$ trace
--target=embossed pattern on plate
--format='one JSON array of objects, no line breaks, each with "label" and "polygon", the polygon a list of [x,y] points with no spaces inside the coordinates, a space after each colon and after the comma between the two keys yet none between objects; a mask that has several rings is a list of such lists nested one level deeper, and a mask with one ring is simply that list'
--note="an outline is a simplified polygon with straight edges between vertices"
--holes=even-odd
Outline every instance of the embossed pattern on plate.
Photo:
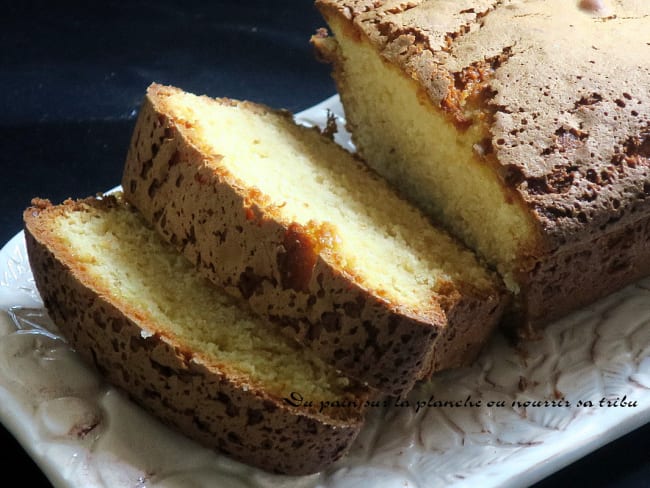
[{"label": "embossed pattern on plate", "polygon": [[[21,232],[0,250],[0,420],[16,437],[57,487],[140,487],[207,486],[312,488],[343,487],[527,486],[610,441],[650,421],[650,279],[643,280],[550,326],[542,339],[514,350],[498,333],[474,366],[437,375],[433,380],[417,387],[408,397],[384,407],[370,408],[368,421],[348,456],[323,473],[299,478],[279,476],[256,470],[203,448],[167,428],[126,399],[124,395],[104,383],[95,372],[80,362],[46,315],[33,282]],[[333,97],[296,116],[303,124],[324,126],[329,111],[335,115],[339,128],[335,140],[348,149],[354,149],[343,128],[343,113],[337,97]]]}]

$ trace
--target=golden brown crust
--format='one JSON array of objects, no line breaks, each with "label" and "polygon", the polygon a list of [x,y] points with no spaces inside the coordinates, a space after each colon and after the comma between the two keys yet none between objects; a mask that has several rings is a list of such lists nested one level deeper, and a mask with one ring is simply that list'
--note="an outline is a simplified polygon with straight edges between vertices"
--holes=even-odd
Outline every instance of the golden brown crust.
[{"label": "golden brown crust", "polygon": [[96,367],[108,381],[126,391],[132,399],[170,425],[206,446],[217,449],[241,461],[270,471],[291,474],[306,474],[319,471],[346,453],[362,426],[363,395],[358,397],[359,408],[346,409],[346,415],[337,412],[338,418],[306,411],[283,402],[261,389],[249,389],[215,365],[214,361],[189,349],[155,324],[142,322],[135,312],[114,296],[100,293],[71,253],[50,232],[49,223],[66,212],[83,211],[88,204],[98,208],[109,208],[118,202],[109,197],[102,200],[89,199],[53,206],[46,200],[36,199],[24,214],[27,249],[37,288],[52,319],[75,350],[87,361]]},{"label": "golden brown crust", "polygon": [[[448,321],[454,327],[447,327],[436,342],[431,355],[432,372],[461,367],[471,364],[481,351],[500,322],[509,302],[508,297],[491,295],[472,288],[471,285],[464,285],[461,289],[451,288],[445,291],[443,286],[439,293],[442,298],[447,291],[447,299],[441,299],[441,303]],[[459,298],[464,295],[478,298],[474,300],[463,300]],[[476,322],[477,316],[484,323],[483,327],[477,327]]]},{"label": "golden brown crust", "polygon": [[[647,170],[650,153],[650,93],[646,88],[650,83],[650,44],[646,36],[650,26],[650,3],[631,0],[616,2],[577,2],[561,0],[418,0],[414,1],[318,0],[316,4],[326,16],[340,16],[371,41],[382,57],[399,68],[423,88],[433,104],[465,123],[486,123],[502,180],[529,206],[544,233],[539,248],[547,251],[622,228],[650,211],[650,175]],[[473,111],[478,105],[467,102],[476,91],[481,93],[480,112],[490,115],[479,120]]]},{"label": "golden brown crust", "polygon": [[[509,166],[501,166],[495,154],[490,127],[495,111],[486,105],[490,97],[494,95],[488,83],[495,70],[508,56],[504,53],[469,66],[456,73],[450,74],[443,70],[439,74],[447,85],[433,104],[431,99],[436,91],[433,87],[431,78],[423,82],[417,73],[410,71],[390,56],[381,54],[385,69],[396,71],[405,77],[424,107],[432,111],[438,111],[446,115],[448,120],[460,132],[464,132],[472,125],[481,128],[473,148],[475,165],[483,167],[491,167],[500,180],[505,183],[501,189],[508,203],[516,205],[525,213],[529,213],[529,205],[519,192],[509,184],[518,178]],[[317,57],[332,65],[332,75],[337,84],[342,104],[349,109],[346,119],[346,126],[350,133],[360,156],[372,153],[372,148],[366,149],[363,141],[356,138],[357,126],[364,123],[359,120],[352,109],[356,95],[347,89],[347,75],[344,68],[345,62],[335,39],[322,28],[310,39]],[[335,22],[347,38],[377,46],[377,40],[373,38],[372,31],[363,24],[352,22],[353,18],[345,8],[341,9],[337,2],[321,1],[316,3],[329,24]],[[542,223],[530,214],[528,225],[533,232],[522,250],[523,259],[518,263],[520,268],[527,271],[534,267],[537,259],[549,251],[549,241],[545,239]],[[417,2],[387,8],[390,14],[415,7]],[[369,6],[361,6],[359,11],[370,12]],[[449,35],[445,42],[450,43],[455,36]],[[409,37],[400,45],[404,51]],[[420,53],[419,47],[414,51]]]},{"label": "golden brown crust", "polygon": [[[449,322],[444,310],[434,300],[428,310],[418,312],[395,305],[360,285],[343,269],[336,268],[335,261],[320,252],[311,230],[284,222],[266,205],[257,203],[259,196],[248,191],[222,171],[216,172],[203,162],[219,156],[202,153],[186,136],[184,124],[169,117],[163,107],[164,92],[174,88],[152,85],[141,109],[128,155],[122,182],[126,199],[140,210],[168,241],[177,246],[211,280],[224,287],[231,293],[247,300],[255,311],[281,325],[289,335],[307,346],[326,361],[345,373],[389,394],[399,395],[409,390],[417,379],[428,376],[433,368],[431,353],[439,333],[457,325]],[[491,296],[457,295],[457,302],[445,305],[451,311],[485,300],[490,310],[499,310],[502,304],[501,290],[495,290]],[[496,323],[497,317],[493,315],[471,317],[472,333],[462,336],[468,343],[477,344]],[[451,358],[436,364],[443,369],[450,363],[467,362],[469,355],[459,358]]]},{"label": "golden brown crust", "polygon": [[650,241],[650,217],[646,217],[641,220],[594,238],[586,242],[550,253],[529,271],[521,273],[518,279],[522,286],[522,296],[518,305],[525,308],[512,310],[503,322],[511,328],[524,323],[526,327],[517,333],[526,335],[527,331],[538,329],[571,311],[591,303],[597,298],[607,295],[650,274],[650,253],[647,246]]},{"label": "golden brown crust", "polygon": [[[340,23],[347,38],[367,42],[375,48],[388,69],[399,70],[412,84],[425,105],[444,114],[461,132],[471,123],[487,138],[478,142],[480,162],[493,168],[511,202],[523,207],[535,229],[532,241],[522,248],[514,271],[520,290],[509,320],[530,326],[542,325],[598,298],[650,272],[649,252],[636,240],[627,244],[618,239],[633,228],[644,229],[650,210],[650,92],[650,45],[646,36],[650,28],[650,3],[630,0],[589,2],[554,0],[416,0],[412,1],[316,0],[316,4],[328,22]],[[322,58],[332,63],[344,106],[346,102],[345,77],[336,44],[322,32],[312,40]],[[618,246],[592,249],[616,241]]]}]

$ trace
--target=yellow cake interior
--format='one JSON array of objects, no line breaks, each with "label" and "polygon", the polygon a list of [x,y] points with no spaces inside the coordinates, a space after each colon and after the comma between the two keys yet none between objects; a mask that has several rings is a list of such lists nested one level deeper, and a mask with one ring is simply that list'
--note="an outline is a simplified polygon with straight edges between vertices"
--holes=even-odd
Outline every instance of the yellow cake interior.
[{"label": "yellow cake interior", "polygon": [[160,239],[154,231],[146,226],[139,215],[124,207],[100,209],[85,205],[85,211],[67,211],[52,224],[54,237],[67,248],[74,262],[81,263],[100,295],[116,297],[119,309],[136,309],[143,325],[150,323],[170,337],[176,342],[219,365],[222,370],[238,377],[252,388],[260,388],[280,398],[288,397],[293,392],[299,392],[304,398],[332,400],[343,396],[350,382],[311,353],[282,336],[275,326],[264,324],[198,275],[192,264]]},{"label": "yellow cake interior", "polygon": [[316,131],[295,125],[291,119],[272,111],[248,104],[209,99],[176,90],[164,97],[162,111],[168,114],[191,143],[207,154],[220,155],[205,162],[218,173],[224,170],[236,180],[237,185],[256,194],[285,224],[296,222],[308,229],[327,229],[326,255],[347,271],[359,283],[390,302],[417,310],[428,310],[443,284],[466,282],[478,289],[493,290],[494,280],[477,261],[471,252],[460,246],[445,233],[433,227],[422,214],[395,194],[388,185],[333,142],[326,140]]},{"label": "yellow cake interior", "polygon": [[329,18],[328,22],[338,45],[336,56],[343,67],[344,87],[339,86],[348,118],[353,127],[355,142],[370,165],[400,188],[422,207],[445,225],[500,272],[511,291],[517,292],[518,288],[513,275],[523,250],[530,249],[533,243],[535,231],[528,214],[506,191],[493,168],[476,156],[476,146],[489,135],[481,124],[475,124],[463,131],[456,128],[442,112],[429,106],[414,80],[408,78],[394,66],[383,60],[365,38],[349,36],[338,18]]}]

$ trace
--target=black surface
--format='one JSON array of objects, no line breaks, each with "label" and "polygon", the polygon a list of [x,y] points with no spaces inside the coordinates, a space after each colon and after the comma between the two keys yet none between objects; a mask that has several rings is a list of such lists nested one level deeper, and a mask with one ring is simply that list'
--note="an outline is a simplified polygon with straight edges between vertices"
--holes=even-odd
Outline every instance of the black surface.
[{"label": "black surface", "polygon": [[65,3],[61,5],[25,1],[12,3],[0,16],[0,136],[2,180],[10,190],[0,192],[0,242],[4,242],[20,229],[22,210],[35,195],[57,201],[66,197],[88,195],[114,187],[118,184],[135,114],[147,86],[153,81],[174,85],[195,93],[252,100],[297,112],[335,93],[328,67],[315,60],[307,39],[323,23],[310,2],[294,0],[279,2],[243,1],[182,2],[182,8],[171,1],[139,2]]},{"label": "black surface", "polygon": [[[172,84],[197,93],[254,100],[298,112],[335,93],[328,67],[315,61],[307,39],[323,22],[308,0],[268,1],[156,2],[49,3],[21,2],[4,6],[0,19],[0,166],[0,244],[5,242],[22,228],[21,212],[35,195],[58,202],[67,197],[85,197],[118,185],[135,114],[147,84],[153,81]],[[650,426],[646,426],[610,444],[535,485],[539,488],[562,486],[629,487],[650,486]],[[14,474],[23,486],[48,486],[48,482],[8,432],[0,428],[0,447],[5,480]]]}]

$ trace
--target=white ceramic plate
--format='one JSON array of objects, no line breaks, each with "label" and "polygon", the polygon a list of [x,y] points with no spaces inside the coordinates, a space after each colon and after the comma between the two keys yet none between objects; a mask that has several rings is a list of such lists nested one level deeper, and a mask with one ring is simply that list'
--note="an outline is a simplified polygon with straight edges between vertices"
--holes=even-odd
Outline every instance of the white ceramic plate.
[{"label": "white ceramic plate", "polygon": [[[644,280],[550,326],[543,339],[516,350],[497,334],[473,367],[440,374],[434,380],[415,389],[403,404],[371,409],[369,419],[348,456],[321,474],[297,478],[273,475],[256,470],[201,447],[166,428],[106,384],[77,358],[46,316],[34,286],[21,232],[0,251],[0,420],[11,431],[57,487],[284,487],[288,488],[343,487],[528,486],[599,447],[650,421],[650,279]],[[323,126],[329,109],[342,121],[342,110],[336,96],[296,116],[302,123]],[[336,141],[351,149],[348,135],[339,131]]]}]

